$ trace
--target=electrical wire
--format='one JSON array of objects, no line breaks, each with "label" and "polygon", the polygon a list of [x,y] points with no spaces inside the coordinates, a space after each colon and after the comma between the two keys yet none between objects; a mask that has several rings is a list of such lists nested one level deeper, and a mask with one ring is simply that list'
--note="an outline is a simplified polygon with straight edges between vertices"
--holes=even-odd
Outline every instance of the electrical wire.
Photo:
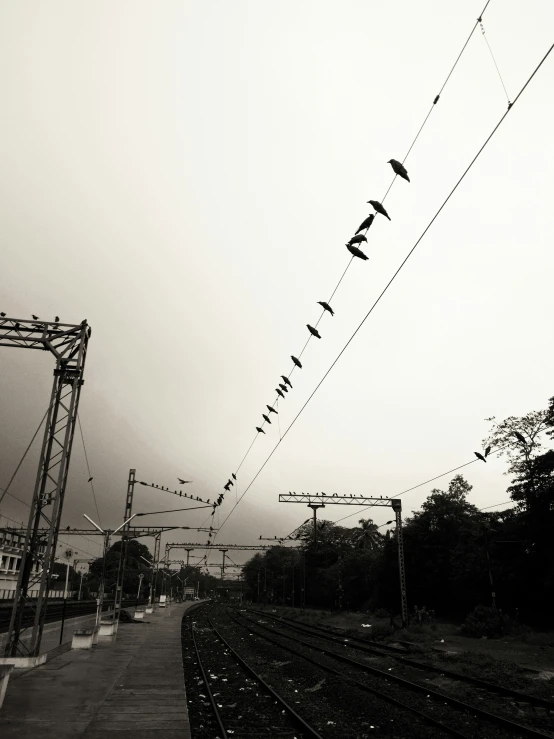
[{"label": "electrical wire", "polygon": [[82,427],[80,419],[79,414],[77,414],[77,418],[81,437],[82,441],[86,464],[94,501],[95,506],[98,518],[98,523],[102,529],[102,526],[97,500],[94,488],[93,477],[90,468]]},{"label": "electrical wire", "polygon": [[9,481],[7,486],[0,497],[0,504],[7,493],[11,496],[22,502],[21,500],[9,492],[9,489],[27,454],[42,426],[51,408],[51,404],[50,403],[38,426],[32,438]]},{"label": "electrical wire", "polygon": [[[487,0],[485,5],[473,27],[462,48],[447,75],[438,93],[435,97],[431,106],[409,147],[402,161],[403,164],[410,154],[423,130],[461,58],[484,14],[492,0]],[[353,255],[345,268],[329,299],[326,302],[330,304],[350,267],[355,258]],[[242,459],[236,470],[238,472],[251,450],[260,433],[257,433]],[[397,176],[395,175],[380,202],[384,202],[393,185],[396,180]],[[312,337],[311,332],[298,357],[300,359],[304,353]],[[323,309],[315,325],[316,330],[319,325],[326,311]],[[286,377],[290,378],[296,367],[295,363]],[[364,236],[368,234],[369,225],[365,230]],[[260,428],[264,428],[265,420]]]},{"label": "electrical wire", "polygon": [[508,102],[508,107],[511,107],[511,102],[503,79],[498,65],[493,52],[486,35],[484,25],[479,18],[479,23],[481,28],[483,39],[484,39],[489,51],[500,80],[505,94]]},{"label": "electrical wire", "polygon": [[267,457],[253,478],[227,516],[217,529],[220,531],[253,484],[318,390],[381,300],[447,204],[450,200],[494,135],[553,50],[554,44],[552,44],[519,91],[512,104],[504,113],[446,197],[424,230],[401,263],[344,346],[323,376],[284,433]]}]

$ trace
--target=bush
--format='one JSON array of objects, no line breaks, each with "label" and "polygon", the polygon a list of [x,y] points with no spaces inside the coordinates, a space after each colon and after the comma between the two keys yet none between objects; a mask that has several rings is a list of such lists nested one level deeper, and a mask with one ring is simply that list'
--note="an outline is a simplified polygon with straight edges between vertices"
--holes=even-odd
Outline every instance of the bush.
[{"label": "bush", "polygon": [[461,628],[461,634],[479,638],[484,637],[492,638],[500,636],[504,634],[506,625],[501,613],[496,608],[479,605],[468,615]]},{"label": "bush", "polygon": [[379,608],[375,611],[374,616],[377,618],[389,618],[390,616],[389,612],[387,609],[383,608]]}]

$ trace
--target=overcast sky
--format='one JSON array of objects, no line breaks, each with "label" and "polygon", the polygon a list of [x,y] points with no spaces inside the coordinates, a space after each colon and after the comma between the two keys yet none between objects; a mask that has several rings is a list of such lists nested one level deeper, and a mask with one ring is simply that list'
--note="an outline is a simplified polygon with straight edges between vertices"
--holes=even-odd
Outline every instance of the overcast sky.
[{"label": "overcast sky", "polygon": [[[92,328],[80,413],[103,526],[120,525],[129,468],[136,468],[138,478],[173,487],[178,475],[195,481],[186,490],[214,499],[252,442],[263,411],[309,335],[305,324],[314,324],[350,258],[344,245],[371,210],[366,200],[381,199],[391,181],[390,157],[401,161],[483,6],[485,0],[313,0],[150,0],[5,0],[0,5],[0,78],[3,113],[0,119],[0,309],[12,317],[89,321]],[[216,543],[251,543],[260,536],[285,535],[309,515],[305,506],[278,504],[278,493],[290,491],[392,495],[472,459],[490,425],[484,420],[545,408],[554,391],[552,202],[554,54],[539,72],[391,288],[323,384],[221,532]],[[478,28],[406,163],[412,183],[397,179],[385,202],[392,222],[378,216],[368,235],[368,262],[354,261],[332,303],[336,316],[326,315],[292,379],[294,388],[279,405],[281,432],[290,423],[505,110],[507,101],[481,32]],[[0,486],[5,487],[47,407],[54,359],[45,353],[0,349]],[[492,0],[483,21],[511,100],[554,40],[554,4],[545,0]],[[96,519],[81,441],[76,434],[62,525],[84,525],[83,512]],[[481,507],[507,499],[506,461],[493,458],[463,471],[473,488],[470,501]],[[275,421],[254,445],[239,474],[239,496],[280,437]],[[177,497],[138,486],[135,511],[177,508]],[[39,449],[36,443],[10,490],[30,502]],[[203,511],[145,518],[143,523],[199,526],[206,517]],[[405,514],[417,510],[433,486],[447,488],[449,476],[402,496]],[[6,496],[1,514],[25,522],[29,509]],[[391,518],[388,509],[359,510],[380,524]],[[178,532],[170,540],[206,542],[206,535]],[[223,521],[237,495],[232,489],[218,514]],[[327,507],[324,516],[334,521],[351,511]],[[97,554],[96,544],[80,541],[81,549]]]}]

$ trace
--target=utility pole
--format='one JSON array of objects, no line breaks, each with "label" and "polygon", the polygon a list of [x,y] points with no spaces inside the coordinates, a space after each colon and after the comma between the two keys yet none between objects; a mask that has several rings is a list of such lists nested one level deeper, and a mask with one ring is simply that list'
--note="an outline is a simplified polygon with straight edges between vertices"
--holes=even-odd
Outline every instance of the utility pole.
[{"label": "utility pole", "polygon": [[317,509],[325,507],[325,504],[316,502],[317,503],[311,502],[307,506],[313,510],[313,522],[314,542],[314,546],[317,547]]},{"label": "utility pole", "polygon": [[[61,324],[14,319],[0,317],[0,346],[9,346],[50,351],[57,359],[44,433],[24,544],[22,550],[19,571],[4,653],[6,657],[35,656],[39,654],[54,563],[61,517],[62,513],[81,389],[84,382],[83,378],[90,330],[85,319],[80,325]],[[33,587],[38,584],[38,593],[33,608],[32,634],[28,644],[20,637],[24,627],[24,617]],[[48,528],[44,539],[38,529],[45,521]]]},{"label": "utility pole", "polygon": [[222,582],[225,576],[225,561],[226,553],[229,549],[221,549],[218,551],[222,552],[223,557],[222,558],[222,567],[221,572]]},{"label": "utility pole", "polygon": [[123,527],[121,538],[121,545],[114,605],[115,610],[114,617],[114,621],[118,624],[121,611],[123,596],[123,589],[125,570],[125,566],[127,554],[130,523],[132,516],[132,509],[134,493],[135,479],[136,469],[130,469],[129,474],[123,519],[125,523]]}]

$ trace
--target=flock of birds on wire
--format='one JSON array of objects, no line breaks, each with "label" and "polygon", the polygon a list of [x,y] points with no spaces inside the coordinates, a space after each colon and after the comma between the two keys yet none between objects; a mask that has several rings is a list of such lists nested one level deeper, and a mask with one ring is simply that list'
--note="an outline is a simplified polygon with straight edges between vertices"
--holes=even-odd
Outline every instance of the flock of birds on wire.
[{"label": "flock of birds on wire", "polygon": [[[391,221],[390,217],[383,205],[378,200],[368,200],[368,204],[372,206],[375,212],[368,215],[360,225],[355,234],[345,245],[352,256],[365,261],[369,258],[358,246],[367,241],[367,233],[373,222],[377,213]],[[288,376],[280,375],[281,381],[275,391],[280,399],[285,399],[286,394],[294,388]],[[271,405],[266,405],[267,413],[262,413],[263,424],[255,427],[258,434],[266,434],[262,426],[265,424],[272,425],[271,414],[278,415],[278,411]],[[395,174],[410,183],[407,170],[402,163],[394,159],[388,161]],[[231,476],[223,487],[225,492],[229,492],[237,479],[236,474],[232,472]],[[325,301],[317,301],[324,311],[334,317],[334,311],[329,303]],[[214,517],[216,508],[223,503],[225,493],[221,492],[213,506],[211,516]],[[322,338],[318,330],[309,324],[305,324],[312,337],[320,339]],[[291,355],[292,361],[295,367],[302,369],[303,365],[298,357]],[[214,530],[211,526],[207,544],[211,544],[211,538]]]}]

